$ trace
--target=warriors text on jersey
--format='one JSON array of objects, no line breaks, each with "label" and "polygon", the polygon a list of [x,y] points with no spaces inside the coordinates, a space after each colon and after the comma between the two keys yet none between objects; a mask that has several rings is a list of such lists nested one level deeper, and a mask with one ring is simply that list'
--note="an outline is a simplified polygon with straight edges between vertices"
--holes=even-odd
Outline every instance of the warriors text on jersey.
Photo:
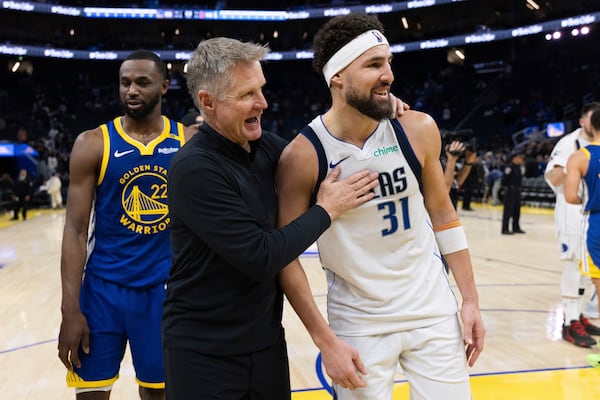
[{"label": "warriors text on jersey", "polygon": [[164,130],[159,136],[146,145],[132,139],[123,130],[119,117],[101,126],[104,144],[104,152],[95,195],[94,212],[91,225],[86,274],[93,274],[107,281],[131,287],[141,287],[150,286],[166,281],[171,262],[169,238],[167,229],[169,222],[167,195],[167,172],[170,161],[184,143],[183,125],[163,116]]},{"label": "warriors text on jersey", "polygon": [[425,208],[421,186],[421,167],[400,124],[395,120],[382,121],[361,148],[338,139],[329,133],[323,123],[321,117],[317,117],[301,132],[313,143],[319,159],[319,183],[332,168],[339,165],[342,171],[340,180],[362,169],[379,172],[379,186],[375,191],[375,198],[339,217],[317,241],[320,257],[328,279],[328,316],[332,327],[337,334],[347,336],[374,335],[429,326],[457,312],[457,301],[452,291],[436,241],[429,216]]}]

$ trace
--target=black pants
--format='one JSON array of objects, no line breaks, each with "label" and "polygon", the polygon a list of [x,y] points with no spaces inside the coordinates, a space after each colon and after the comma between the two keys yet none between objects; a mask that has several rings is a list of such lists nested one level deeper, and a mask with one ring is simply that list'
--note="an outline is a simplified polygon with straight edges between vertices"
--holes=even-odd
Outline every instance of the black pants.
[{"label": "black pants", "polygon": [[187,400],[191,399],[214,400],[291,400],[291,394],[287,350],[285,342],[279,342],[269,348],[249,354],[230,356],[218,356],[202,354],[188,350],[165,347],[164,351],[166,378],[166,396],[168,400]]},{"label": "black pants", "polygon": [[20,199],[15,201],[13,208],[13,219],[18,219],[19,210],[21,210],[22,216],[25,221],[27,217],[27,209],[28,211],[29,202],[24,199]]},{"label": "black pants", "polygon": [[519,222],[520,218],[521,200],[521,195],[520,188],[508,188],[504,196],[504,203],[502,223],[502,231],[508,231],[509,224],[509,220],[512,219],[512,230],[515,231],[521,230]]}]

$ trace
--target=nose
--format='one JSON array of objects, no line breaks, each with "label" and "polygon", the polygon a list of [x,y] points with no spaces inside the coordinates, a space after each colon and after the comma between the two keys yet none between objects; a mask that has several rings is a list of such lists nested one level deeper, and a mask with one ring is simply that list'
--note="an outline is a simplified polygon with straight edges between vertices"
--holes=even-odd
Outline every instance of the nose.
[{"label": "nose", "polygon": [[383,69],[381,77],[381,81],[386,83],[390,86],[393,82],[394,80],[394,74],[390,63],[386,63]]},{"label": "nose", "polygon": [[138,94],[139,92],[137,85],[135,83],[131,83],[127,88],[127,93],[130,94]]},{"label": "nose", "polygon": [[256,100],[256,106],[262,110],[264,110],[268,108],[268,104],[264,95],[261,90]]}]

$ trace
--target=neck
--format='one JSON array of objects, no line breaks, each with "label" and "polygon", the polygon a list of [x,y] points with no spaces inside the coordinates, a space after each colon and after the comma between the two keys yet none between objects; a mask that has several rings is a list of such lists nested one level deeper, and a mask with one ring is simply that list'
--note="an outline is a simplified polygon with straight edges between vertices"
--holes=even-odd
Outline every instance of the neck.
[{"label": "neck", "polygon": [[380,121],[376,121],[364,115],[354,108],[344,103],[342,107],[334,105],[323,116],[323,122],[332,135],[339,139],[356,145],[362,147],[365,141],[373,132],[377,127]]},{"label": "neck", "polygon": [[163,120],[161,116],[149,116],[146,118],[138,120],[132,118],[125,115],[121,118],[121,125],[126,134],[134,139],[146,144],[153,139],[161,134],[164,128]]}]

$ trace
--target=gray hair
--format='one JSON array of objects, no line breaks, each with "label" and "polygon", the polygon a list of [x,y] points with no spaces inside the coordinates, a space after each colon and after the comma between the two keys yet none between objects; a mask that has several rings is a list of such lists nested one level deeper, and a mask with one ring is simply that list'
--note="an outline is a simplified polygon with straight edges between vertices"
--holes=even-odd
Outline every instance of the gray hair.
[{"label": "gray hair", "polygon": [[252,63],[261,60],[271,50],[266,46],[224,37],[217,37],[199,42],[188,64],[186,80],[189,92],[197,108],[201,110],[197,94],[199,90],[206,90],[221,99],[221,97],[232,81],[229,71],[231,67],[241,63]]}]

